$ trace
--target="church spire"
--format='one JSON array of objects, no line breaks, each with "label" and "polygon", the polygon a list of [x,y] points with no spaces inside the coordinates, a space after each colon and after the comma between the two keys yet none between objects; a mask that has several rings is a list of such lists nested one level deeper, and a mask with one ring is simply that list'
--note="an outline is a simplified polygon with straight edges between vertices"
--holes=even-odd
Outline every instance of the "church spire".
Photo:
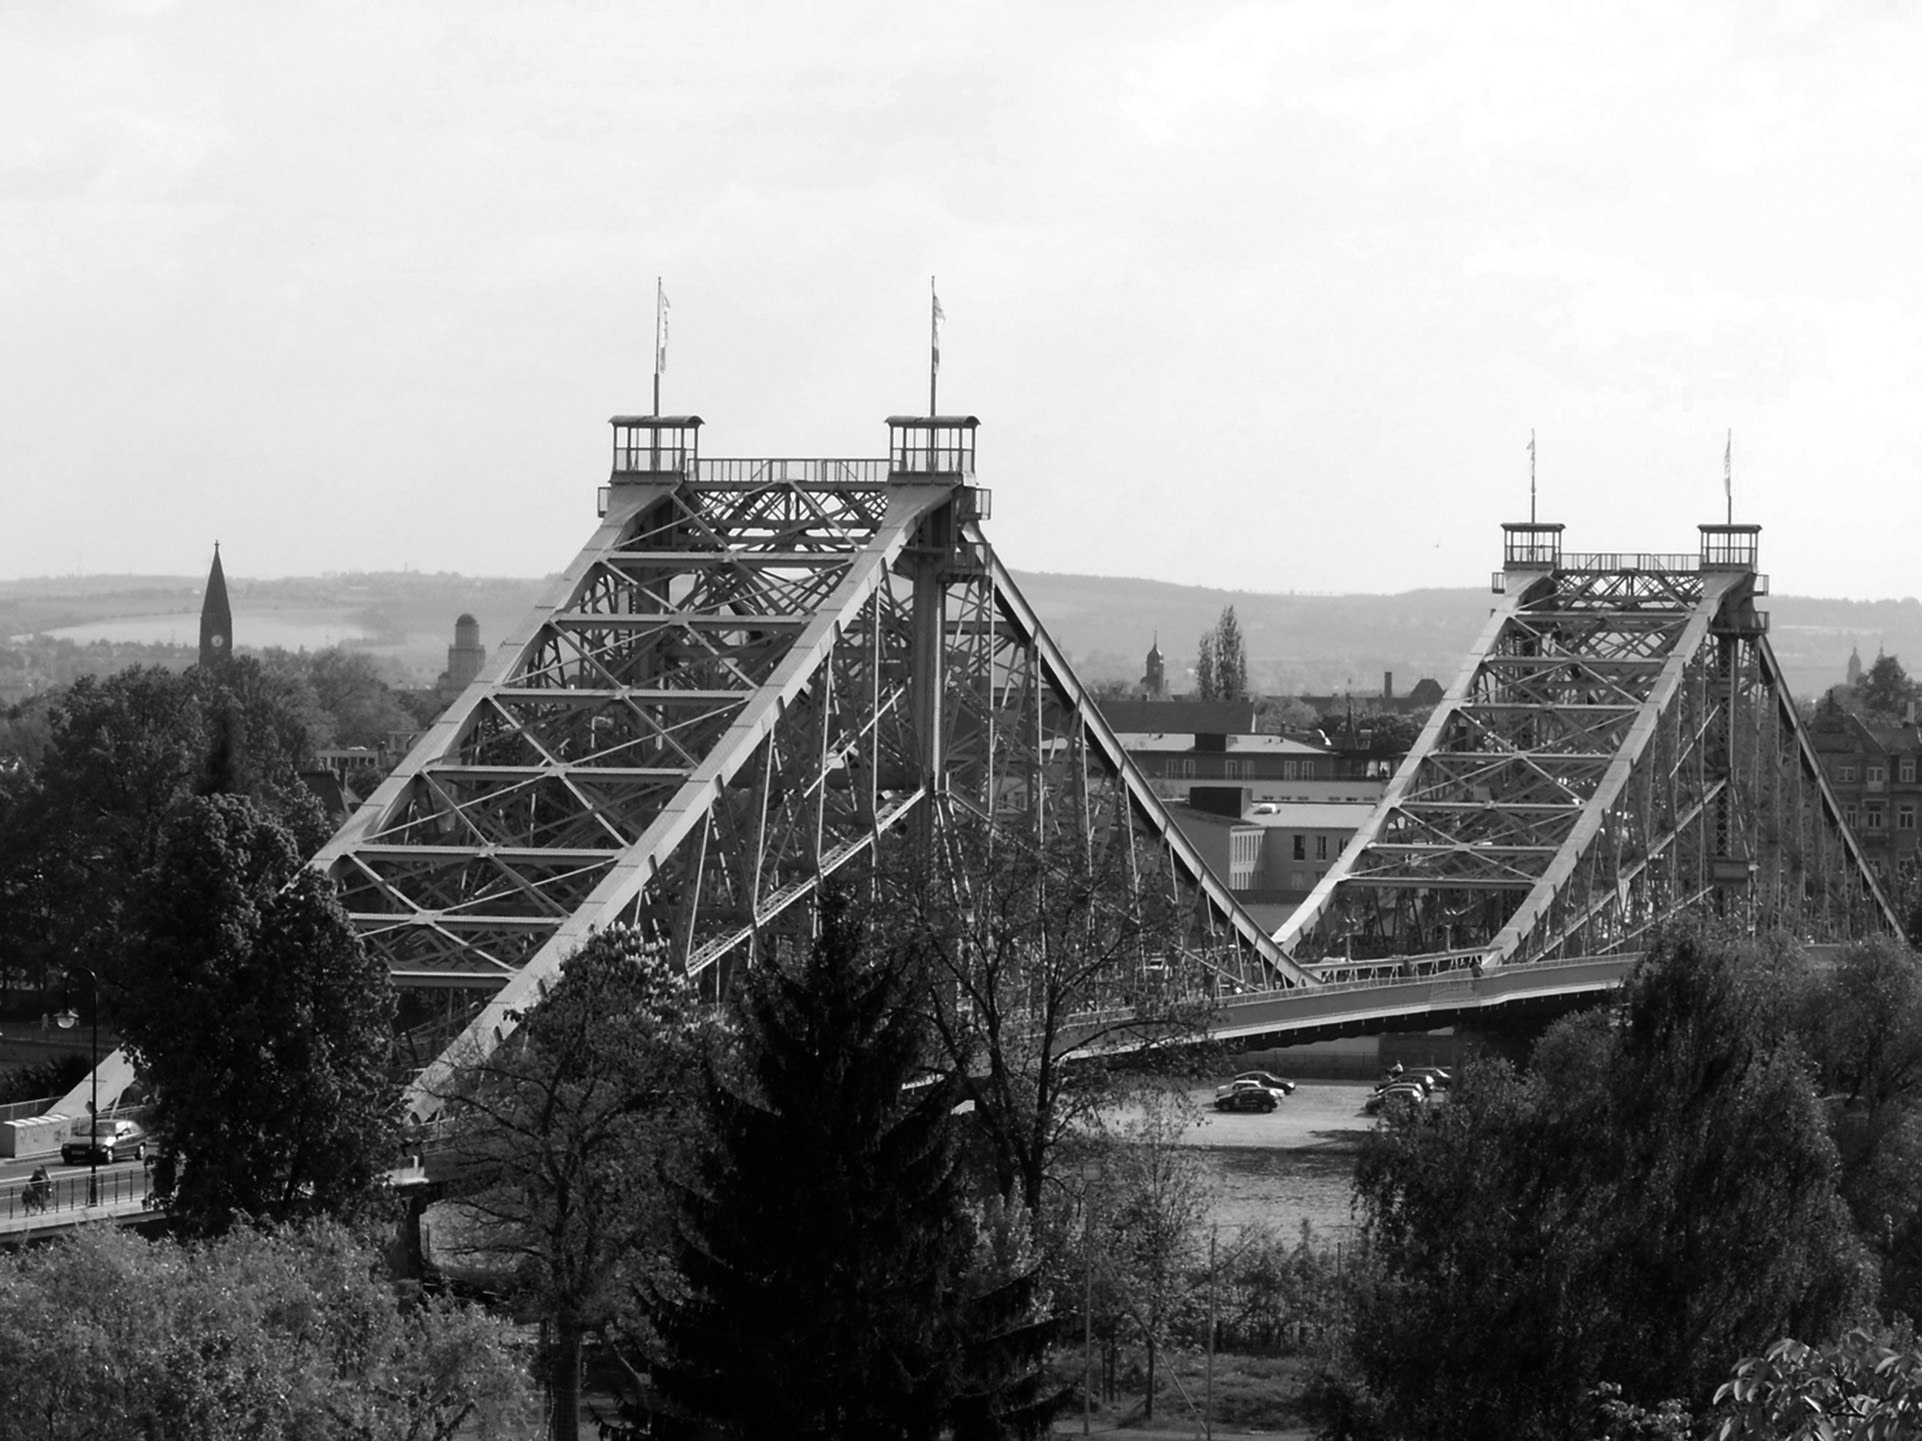
[{"label": "church spire", "polygon": [[224,663],[232,653],[232,618],[217,541],[205,591],[200,621],[199,663],[204,667]]}]

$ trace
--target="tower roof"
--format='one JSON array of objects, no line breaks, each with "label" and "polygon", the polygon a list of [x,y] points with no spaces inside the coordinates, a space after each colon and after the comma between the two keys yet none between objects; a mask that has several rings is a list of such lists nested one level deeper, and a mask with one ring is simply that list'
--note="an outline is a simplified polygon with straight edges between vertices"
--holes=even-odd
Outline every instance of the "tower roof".
[{"label": "tower roof", "polygon": [[219,550],[216,542],[201,610],[199,660],[202,665],[222,663],[232,655],[232,617]]}]

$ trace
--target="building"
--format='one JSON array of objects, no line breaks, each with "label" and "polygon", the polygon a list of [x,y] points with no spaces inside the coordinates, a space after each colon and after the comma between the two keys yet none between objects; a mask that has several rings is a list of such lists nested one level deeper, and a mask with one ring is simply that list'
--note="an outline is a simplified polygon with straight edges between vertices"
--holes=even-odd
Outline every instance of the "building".
[{"label": "building", "polygon": [[1165,697],[1165,659],[1159,649],[1157,634],[1146,657],[1144,674],[1139,684],[1141,694],[1144,699],[1159,701]]},{"label": "building", "polygon": [[1339,747],[1325,740],[1257,733],[1254,702],[1107,702],[1101,708],[1125,749],[1209,865],[1260,923],[1276,929],[1329,869],[1380,798],[1399,758],[1360,736]]},{"label": "building", "polygon": [[486,650],[481,641],[478,621],[472,614],[463,613],[456,618],[454,642],[448,649],[447,669],[438,677],[434,689],[441,705],[445,706],[462,693],[476,678],[486,659]]},{"label": "building", "polygon": [[1384,671],[1382,689],[1379,695],[1362,692],[1349,692],[1321,695],[1302,694],[1299,699],[1318,713],[1325,715],[1359,702],[1367,709],[1405,714],[1432,709],[1446,697],[1443,687],[1432,678],[1424,677],[1405,695],[1396,696],[1393,671]]},{"label": "building", "polygon": [[1872,863],[1887,877],[1916,864],[1922,840],[1918,817],[1922,815],[1922,732],[1918,732],[1913,708],[1903,723],[1877,722],[1845,711],[1831,698],[1820,703],[1808,725],[1811,742],[1850,829]]},{"label": "building", "polygon": [[217,541],[204,595],[200,622],[199,645],[199,665],[208,666],[224,663],[232,654],[233,634],[232,617]]},{"label": "building", "polygon": [[1372,803],[1348,801],[1307,801],[1299,802],[1257,802],[1240,816],[1179,802],[1169,803],[1170,814],[1204,859],[1258,922],[1271,930],[1278,928],[1336,861],[1359,826],[1373,810]]},{"label": "building", "polygon": [[[1321,740],[1257,732],[1254,701],[1182,701],[1146,702],[1113,700],[1101,702],[1102,712],[1131,758],[1163,800],[1189,800],[1197,789],[1224,788],[1242,793],[1237,809],[1265,802],[1302,801],[1353,801],[1372,804],[1381,794],[1393,765],[1369,753],[1340,751]],[[1218,810],[1220,803],[1202,802]]]}]

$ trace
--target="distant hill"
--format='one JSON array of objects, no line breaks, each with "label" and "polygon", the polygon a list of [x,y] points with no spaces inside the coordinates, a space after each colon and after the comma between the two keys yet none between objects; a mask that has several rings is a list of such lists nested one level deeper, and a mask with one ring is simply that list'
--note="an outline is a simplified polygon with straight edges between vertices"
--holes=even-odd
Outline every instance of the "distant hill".
[{"label": "distant hill", "polygon": [[[1199,636],[1232,604],[1246,638],[1251,682],[1263,693],[1379,692],[1386,671],[1403,694],[1425,675],[1450,685],[1487,618],[1493,597],[1479,589],[1430,589],[1390,595],[1301,595],[1222,590],[1137,579],[1033,573],[1016,576],[1022,591],[1085,679],[1134,681],[1142,675],[1147,647],[1159,638],[1171,687],[1184,687]],[[391,572],[270,580],[228,579],[239,649],[281,644],[292,650],[345,642],[384,659],[396,683],[429,684],[444,667],[457,614],[473,613],[490,648],[515,631],[550,580]],[[21,649],[16,637],[53,634],[85,644],[100,639],[100,669],[128,663],[128,644],[145,645],[155,661],[187,664],[196,641],[202,577],[90,576],[0,582],[0,654]],[[1784,597],[1768,600],[1775,651],[1798,696],[1814,695],[1842,678],[1851,646],[1859,646],[1865,665],[1883,648],[1922,675],[1922,604],[1915,600],[1860,602]]]}]

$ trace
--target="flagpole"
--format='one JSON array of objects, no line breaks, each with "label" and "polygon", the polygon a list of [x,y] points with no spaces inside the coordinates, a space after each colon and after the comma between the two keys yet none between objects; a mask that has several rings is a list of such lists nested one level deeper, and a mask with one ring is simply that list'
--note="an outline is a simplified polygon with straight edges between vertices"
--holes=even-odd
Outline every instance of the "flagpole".
[{"label": "flagpole", "polygon": [[657,276],[656,341],[654,352],[653,397],[653,416],[658,417],[660,413],[661,351],[661,329],[663,288],[662,277]]},{"label": "flagpole", "polygon": [[930,419],[938,413],[937,400],[937,389],[939,358],[939,304],[935,284],[935,276],[930,276],[931,309],[930,314],[931,337],[930,346]]},{"label": "flagpole", "polygon": [[1530,462],[1530,522],[1532,526],[1536,521],[1536,446],[1535,431],[1532,427],[1529,446]]},{"label": "flagpole", "polygon": [[1727,510],[1727,524],[1732,525],[1732,427],[1728,430],[1725,446],[1725,498]]}]

